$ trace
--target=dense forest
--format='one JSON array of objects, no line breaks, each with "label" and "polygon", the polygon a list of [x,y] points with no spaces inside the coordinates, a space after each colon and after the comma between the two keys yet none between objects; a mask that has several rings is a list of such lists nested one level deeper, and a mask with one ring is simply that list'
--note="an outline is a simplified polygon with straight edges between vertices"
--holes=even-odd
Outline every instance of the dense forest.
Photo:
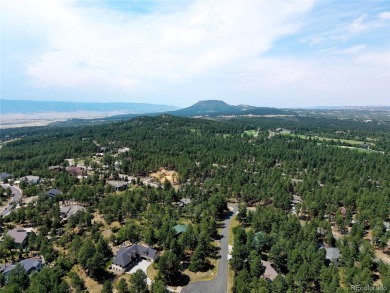
[{"label": "dense forest", "polygon": [[[183,286],[194,279],[194,273],[212,271],[218,259],[221,222],[229,212],[228,204],[238,204],[238,212],[234,217],[236,224],[231,230],[233,239],[230,263],[233,278],[231,288],[232,292],[352,292],[351,285],[390,287],[390,233],[388,228],[390,204],[390,125],[383,123],[367,123],[344,119],[299,117],[214,119],[196,119],[164,115],[156,117],[138,117],[131,120],[93,126],[63,127],[3,130],[0,137],[7,141],[0,150],[0,171],[13,175],[6,183],[17,184],[17,179],[29,175],[41,176],[41,182],[36,185],[19,182],[24,197],[31,199],[4,217],[0,217],[3,240],[0,246],[0,257],[4,263],[33,256],[43,256],[46,264],[41,271],[29,276],[17,266],[7,278],[0,274],[0,284],[4,292],[64,292],[89,290],[81,274],[95,281],[102,292],[111,292],[113,288],[121,292],[165,292],[167,286]],[[161,256],[152,266],[153,283],[147,286],[145,272],[139,271],[128,278],[119,278],[109,270],[115,249],[124,243],[143,243],[158,250]],[[28,237],[28,246],[17,249],[6,234],[8,230],[19,226],[36,228]],[[146,185],[142,179],[162,169],[176,172],[175,180],[164,180],[157,188]],[[61,221],[61,205],[70,201],[85,208],[65,221]],[[89,171],[80,178],[66,172],[70,158]],[[111,180],[122,180],[129,184],[125,191],[117,191],[107,183]],[[327,260],[327,248],[337,248],[341,255],[336,262]],[[278,276],[266,279],[264,263],[270,263]],[[63,192],[53,199],[46,194],[52,187]],[[10,191],[3,187],[0,191],[3,202],[10,196]],[[187,230],[179,234],[172,228],[177,225],[185,225]],[[190,203],[182,207],[177,204],[183,198],[190,198]],[[50,166],[58,166],[59,171],[53,172]]]}]

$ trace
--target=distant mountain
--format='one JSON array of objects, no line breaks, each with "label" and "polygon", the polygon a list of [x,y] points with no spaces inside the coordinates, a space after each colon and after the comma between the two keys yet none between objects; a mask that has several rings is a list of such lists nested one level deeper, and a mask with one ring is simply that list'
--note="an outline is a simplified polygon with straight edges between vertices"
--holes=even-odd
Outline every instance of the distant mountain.
[{"label": "distant mountain", "polygon": [[248,114],[257,115],[283,114],[287,113],[276,108],[264,107],[258,107],[246,105],[240,105],[236,106],[230,105],[220,100],[203,100],[205,101],[200,101],[190,107],[174,111],[170,111],[169,114],[180,116],[211,116],[234,115],[250,115]]},{"label": "distant mountain", "polygon": [[390,110],[390,106],[374,105],[369,105],[365,106],[317,106],[309,108],[307,109],[324,110]]},{"label": "distant mountain", "polygon": [[141,103],[128,103],[124,102],[106,103],[79,103],[73,102],[51,101],[14,100],[8,100],[0,99],[0,110],[1,114],[21,113],[24,114],[50,112],[113,112],[115,111],[127,113],[140,114],[156,112],[163,112],[175,110],[178,107]]}]

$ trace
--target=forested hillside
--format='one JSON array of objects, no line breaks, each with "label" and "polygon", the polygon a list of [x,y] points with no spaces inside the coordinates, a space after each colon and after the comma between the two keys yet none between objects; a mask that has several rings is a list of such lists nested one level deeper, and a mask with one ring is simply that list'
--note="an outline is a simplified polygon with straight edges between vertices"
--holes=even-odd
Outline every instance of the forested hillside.
[{"label": "forested hillside", "polygon": [[[157,117],[140,117],[126,121],[95,126],[6,130],[1,134],[3,140],[9,140],[0,150],[0,171],[12,174],[8,182],[16,184],[18,179],[27,175],[39,176],[42,180],[38,185],[19,183],[27,202],[1,219],[2,234],[16,226],[35,227],[24,250],[1,244],[1,258],[6,262],[34,255],[42,255],[48,264],[42,271],[20,281],[16,276],[1,281],[6,293],[16,289],[30,292],[65,292],[69,289],[109,292],[111,285],[123,293],[128,286],[131,292],[164,292],[166,286],[177,287],[202,279],[201,274],[210,277],[216,268],[221,224],[228,212],[228,205],[237,204],[240,210],[234,217],[230,266],[229,283],[233,292],[350,292],[350,285],[390,286],[390,235],[388,227],[390,206],[390,125],[324,118],[293,117],[279,118],[240,118],[225,120],[193,119],[164,115]],[[125,278],[110,271],[112,257],[123,243],[143,243],[158,250],[161,258],[147,269],[153,285],[143,284],[142,291],[137,291],[135,277]],[[85,209],[65,221],[60,221],[60,207],[65,203],[78,204]],[[79,280],[74,272],[80,272],[95,282],[96,287]],[[52,200],[46,193],[51,188],[59,189],[63,193]],[[74,176],[69,170],[69,165],[85,169],[81,176]],[[127,182],[124,190],[116,190],[109,181]],[[327,259],[330,247],[339,251],[337,260]],[[186,232],[174,232],[175,225],[186,225]],[[155,186],[148,183],[156,172],[160,175]],[[275,277],[267,277],[269,263]],[[49,280],[45,290],[39,283],[45,279]],[[179,206],[182,198],[190,200]],[[6,201],[5,188],[2,193]]]}]

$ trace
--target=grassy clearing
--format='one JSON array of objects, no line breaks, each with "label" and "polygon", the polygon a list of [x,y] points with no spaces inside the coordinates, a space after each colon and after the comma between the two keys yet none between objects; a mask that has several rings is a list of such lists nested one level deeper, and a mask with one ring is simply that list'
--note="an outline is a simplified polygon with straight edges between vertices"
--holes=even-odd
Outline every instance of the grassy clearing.
[{"label": "grassy clearing", "polygon": [[190,129],[190,132],[197,135],[201,135],[201,133],[200,129]]},{"label": "grassy clearing", "polygon": [[[296,137],[303,139],[317,139],[323,141],[339,141],[342,143],[356,145],[360,145],[365,143],[364,141],[352,140],[346,139],[330,138],[318,136],[314,136],[298,134],[294,134],[286,132],[282,132],[281,135]],[[369,143],[367,144],[374,145],[373,143]]]},{"label": "grassy clearing", "polygon": [[244,136],[244,134],[248,136],[257,137],[258,135],[258,130],[247,130],[246,132],[245,130],[241,136]]}]

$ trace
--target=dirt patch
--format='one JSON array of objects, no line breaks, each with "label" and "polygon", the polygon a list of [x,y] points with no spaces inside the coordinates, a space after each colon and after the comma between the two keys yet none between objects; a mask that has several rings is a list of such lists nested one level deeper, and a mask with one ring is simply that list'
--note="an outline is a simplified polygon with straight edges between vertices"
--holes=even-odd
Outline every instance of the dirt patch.
[{"label": "dirt patch", "polygon": [[32,196],[30,197],[24,197],[23,199],[23,203],[28,204],[38,199],[38,196]]},{"label": "dirt patch", "polygon": [[102,216],[102,215],[97,212],[93,213],[93,218],[95,223],[100,223],[104,225],[105,226],[107,225],[106,222]]},{"label": "dirt patch", "polygon": [[177,172],[172,170],[170,171],[163,168],[160,168],[159,171],[155,172],[150,174],[150,177],[156,178],[158,180],[163,184],[167,179],[172,185],[177,185],[179,182],[179,176]]},{"label": "dirt patch", "polygon": [[106,240],[110,239],[110,237],[113,233],[111,229],[105,229],[107,230],[103,230],[101,233],[104,239]]},{"label": "dirt patch", "polygon": [[390,265],[390,255],[380,250],[376,249],[375,252],[376,256],[385,263],[389,265]]}]

